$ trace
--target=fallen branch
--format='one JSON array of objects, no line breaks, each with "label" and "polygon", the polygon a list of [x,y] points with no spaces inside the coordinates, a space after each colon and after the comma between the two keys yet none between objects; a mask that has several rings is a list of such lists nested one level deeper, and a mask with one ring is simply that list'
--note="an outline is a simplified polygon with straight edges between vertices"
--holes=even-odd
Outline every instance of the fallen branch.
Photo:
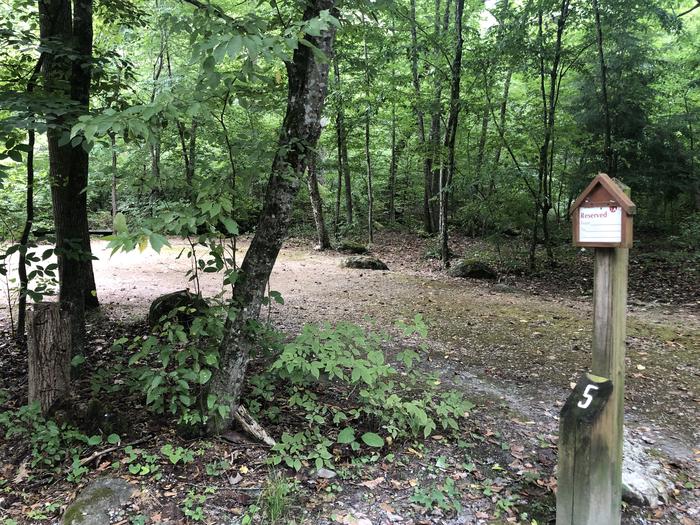
[{"label": "fallen branch", "polygon": [[241,426],[243,430],[260,441],[271,447],[277,444],[276,442],[265,430],[248,412],[241,404],[234,414],[234,418]]},{"label": "fallen branch", "polygon": [[153,437],[149,435],[134,441],[121,445],[117,445],[94,453],[90,456],[82,459],[79,463],[80,466],[84,466],[101,457],[105,455],[128,446],[132,446],[140,444],[149,440]]}]

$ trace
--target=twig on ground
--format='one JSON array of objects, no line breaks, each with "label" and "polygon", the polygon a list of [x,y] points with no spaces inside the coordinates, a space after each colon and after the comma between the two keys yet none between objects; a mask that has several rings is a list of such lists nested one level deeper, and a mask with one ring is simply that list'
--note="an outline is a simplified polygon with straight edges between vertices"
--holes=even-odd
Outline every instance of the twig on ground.
[{"label": "twig on ground", "polygon": [[131,442],[120,445],[118,445],[96,452],[89,456],[85,458],[81,459],[79,465],[84,466],[101,457],[107,454],[126,447],[140,444],[149,440],[154,436],[149,435]]}]

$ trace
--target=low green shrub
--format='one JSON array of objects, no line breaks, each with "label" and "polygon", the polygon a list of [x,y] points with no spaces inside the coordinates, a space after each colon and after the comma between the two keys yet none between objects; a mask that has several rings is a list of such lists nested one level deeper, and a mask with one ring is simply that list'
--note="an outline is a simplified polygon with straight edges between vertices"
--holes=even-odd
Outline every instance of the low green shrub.
[{"label": "low green shrub", "polygon": [[[365,447],[378,450],[397,439],[427,437],[437,429],[444,431],[458,431],[460,419],[475,406],[454,391],[440,391],[436,377],[419,372],[414,365],[420,355],[411,349],[404,350],[395,355],[396,363],[390,363],[381,347],[388,341],[387,335],[368,332],[352,323],[340,323],[335,326],[306,325],[300,335],[286,345],[267,371],[250,379],[251,390],[248,400],[249,411],[259,417],[277,420],[281,410],[305,419],[304,429],[294,433],[284,433],[272,451],[271,462],[299,470],[303,465],[312,464],[317,468],[333,466],[333,447],[345,448],[354,453]],[[425,335],[426,329],[421,317],[417,315],[413,324],[401,326],[407,335],[417,333]]]}]

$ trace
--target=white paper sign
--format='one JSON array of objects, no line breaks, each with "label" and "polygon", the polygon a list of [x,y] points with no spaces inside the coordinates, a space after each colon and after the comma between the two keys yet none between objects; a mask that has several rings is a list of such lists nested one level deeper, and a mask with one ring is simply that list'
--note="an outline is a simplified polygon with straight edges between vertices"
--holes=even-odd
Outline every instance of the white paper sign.
[{"label": "white paper sign", "polygon": [[589,243],[620,243],[622,240],[622,207],[583,207],[579,208],[579,241]]}]

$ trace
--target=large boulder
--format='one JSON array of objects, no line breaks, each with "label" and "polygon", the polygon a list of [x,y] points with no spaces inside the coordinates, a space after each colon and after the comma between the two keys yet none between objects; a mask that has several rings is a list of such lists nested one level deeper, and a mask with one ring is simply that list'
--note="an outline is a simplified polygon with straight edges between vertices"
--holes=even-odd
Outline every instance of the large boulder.
[{"label": "large boulder", "polygon": [[355,269],[378,270],[387,270],[389,269],[386,264],[379,259],[375,257],[363,255],[356,256],[351,256],[341,261],[341,267]]},{"label": "large boulder", "polygon": [[497,272],[490,266],[482,261],[474,260],[461,260],[449,269],[448,274],[453,277],[492,280],[496,280],[498,276]]},{"label": "large boulder", "polygon": [[189,290],[181,290],[163,295],[155,299],[151,304],[149,311],[148,320],[149,326],[155,327],[163,316],[170,314],[175,308],[183,308],[183,310],[178,312],[177,317],[178,322],[186,326],[190,324],[194,318],[194,313],[204,311],[208,308],[207,302],[203,299],[201,295],[191,293]]},{"label": "large boulder", "polygon": [[123,508],[137,491],[124,479],[107,477],[98,479],[87,485],[80,493],[73,503],[66,508],[61,523],[65,525],[103,525],[116,522],[127,521],[124,519],[125,512]]}]

